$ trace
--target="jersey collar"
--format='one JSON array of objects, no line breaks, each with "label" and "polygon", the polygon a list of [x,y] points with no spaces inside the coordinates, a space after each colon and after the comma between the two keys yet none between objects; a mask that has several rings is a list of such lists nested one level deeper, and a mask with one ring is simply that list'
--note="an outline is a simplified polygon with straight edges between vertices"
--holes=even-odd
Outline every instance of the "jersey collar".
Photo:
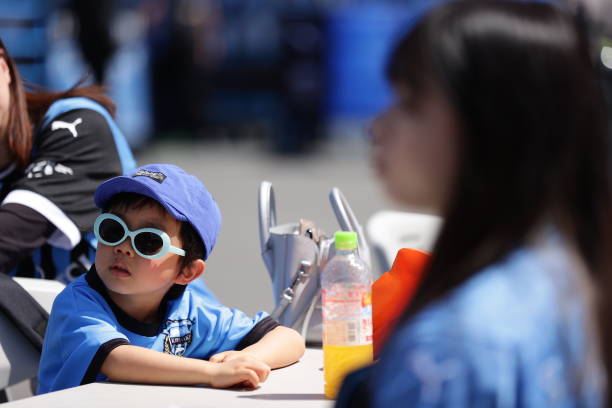
[{"label": "jersey collar", "polygon": [[172,288],[162,300],[159,310],[159,323],[145,323],[138,320],[129,315],[120,308],[110,297],[104,284],[98,275],[94,264],[85,276],[85,278],[90,287],[98,292],[107,302],[114,314],[119,324],[128,330],[136,334],[148,337],[152,337],[158,335],[161,329],[161,324],[165,319],[168,307],[168,302],[172,293]]}]

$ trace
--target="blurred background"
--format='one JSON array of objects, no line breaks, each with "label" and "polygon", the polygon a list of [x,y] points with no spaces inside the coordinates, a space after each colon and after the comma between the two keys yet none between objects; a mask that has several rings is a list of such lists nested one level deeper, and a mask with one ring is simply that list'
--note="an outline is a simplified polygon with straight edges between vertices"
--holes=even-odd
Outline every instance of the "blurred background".
[{"label": "blurred background", "polygon": [[[223,226],[217,245],[208,263],[205,280],[222,301],[250,313],[274,307],[270,281],[260,255],[258,237],[257,194],[260,181],[271,180],[276,190],[278,223],[310,219],[331,235],[338,227],[327,197],[332,187],[340,187],[363,225],[376,211],[393,208],[369,168],[367,129],[370,119],[390,103],[392,96],[384,77],[384,63],[395,40],[413,21],[429,0],[57,0],[0,0],[0,36],[17,62],[25,81],[53,89],[66,89],[80,82],[105,84],[118,107],[117,120],[141,163],[172,162],[201,178],[214,195],[223,213]],[[567,0],[562,3],[573,10],[591,35],[593,55],[606,94],[612,102],[612,0]]]}]

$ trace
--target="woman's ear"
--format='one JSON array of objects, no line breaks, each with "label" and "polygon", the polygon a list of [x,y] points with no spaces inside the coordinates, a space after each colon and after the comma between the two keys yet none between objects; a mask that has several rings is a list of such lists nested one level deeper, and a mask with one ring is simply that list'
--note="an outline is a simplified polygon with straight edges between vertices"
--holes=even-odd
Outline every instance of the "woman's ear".
[{"label": "woman's ear", "polygon": [[182,268],[176,278],[174,283],[185,285],[189,283],[202,275],[204,271],[206,266],[205,262],[201,259],[196,259],[191,262],[187,265]]}]

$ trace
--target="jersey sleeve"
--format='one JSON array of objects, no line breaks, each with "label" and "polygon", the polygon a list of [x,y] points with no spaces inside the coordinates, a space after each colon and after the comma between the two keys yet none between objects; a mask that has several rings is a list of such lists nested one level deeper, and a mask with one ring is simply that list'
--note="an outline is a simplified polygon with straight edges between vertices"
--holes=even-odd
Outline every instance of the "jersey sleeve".
[{"label": "jersey sleeve", "polygon": [[[18,204],[7,204],[0,207],[0,273],[4,273],[8,274],[20,261],[30,255],[35,249],[44,245],[55,228],[44,216],[28,207]],[[14,232],[19,230],[19,234]]]},{"label": "jersey sleeve", "polygon": [[122,174],[122,168],[112,132],[108,122],[100,113],[87,109],[70,110],[49,121],[48,125],[37,132],[34,143],[32,162],[20,178],[13,183],[13,187],[2,203],[15,203],[25,205],[45,216],[57,229],[59,233],[51,237],[49,242],[53,245],[69,249],[75,246],[80,240],[82,231],[90,230],[98,211],[93,201],[94,191],[103,180]]},{"label": "jersey sleeve", "polygon": [[99,371],[105,359],[114,348],[123,344],[129,344],[127,337],[117,329],[117,323],[109,307],[95,291],[84,284],[81,278],[65,289],[55,300],[45,336],[39,370],[39,379],[38,393],[40,394],[76,386],[103,379]]},{"label": "jersey sleeve", "polygon": [[266,312],[260,312],[251,318],[242,311],[220,305],[205,305],[198,310],[193,342],[194,349],[190,354],[195,357],[207,359],[217,353],[228,350],[241,349],[256,342],[268,332],[279,325]]}]

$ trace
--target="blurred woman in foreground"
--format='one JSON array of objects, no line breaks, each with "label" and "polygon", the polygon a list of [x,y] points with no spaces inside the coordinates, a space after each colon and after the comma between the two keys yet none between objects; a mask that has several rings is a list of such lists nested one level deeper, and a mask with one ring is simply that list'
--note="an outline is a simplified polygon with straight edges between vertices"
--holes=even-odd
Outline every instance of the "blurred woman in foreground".
[{"label": "blurred woman in foreground", "polygon": [[548,4],[505,1],[455,1],[431,11],[397,46],[388,66],[388,76],[397,94],[397,103],[377,120],[373,128],[375,166],[389,194],[403,204],[433,209],[446,218],[425,277],[377,364],[348,377],[338,398],[338,406],[444,406],[453,407],[506,406],[599,406],[607,404],[606,376],[612,366],[610,348],[612,237],[609,148],[605,108],[584,36],[570,16]]}]

